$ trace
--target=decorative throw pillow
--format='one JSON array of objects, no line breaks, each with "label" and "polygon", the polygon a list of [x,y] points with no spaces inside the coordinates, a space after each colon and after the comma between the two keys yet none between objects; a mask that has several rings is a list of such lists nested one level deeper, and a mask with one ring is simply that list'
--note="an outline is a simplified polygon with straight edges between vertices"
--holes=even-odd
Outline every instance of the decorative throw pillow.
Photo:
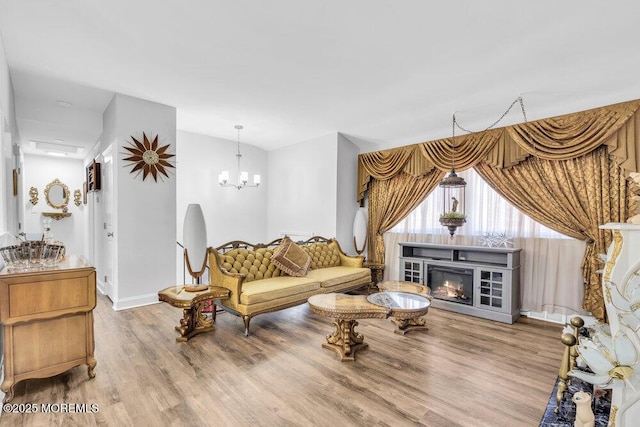
[{"label": "decorative throw pillow", "polygon": [[270,261],[287,274],[293,276],[301,277],[306,275],[311,262],[311,257],[299,246],[293,242],[290,238],[285,236],[278,247],[274,250],[274,254]]}]

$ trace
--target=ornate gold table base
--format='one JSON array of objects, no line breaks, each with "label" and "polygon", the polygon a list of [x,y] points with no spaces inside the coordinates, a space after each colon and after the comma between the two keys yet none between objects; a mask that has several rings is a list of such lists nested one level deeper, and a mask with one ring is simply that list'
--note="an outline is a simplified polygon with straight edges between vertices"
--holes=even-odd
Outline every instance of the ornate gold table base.
[{"label": "ornate gold table base", "polygon": [[426,320],[422,317],[418,317],[420,318],[404,319],[391,318],[390,321],[396,325],[395,333],[400,335],[404,335],[408,332],[415,330],[426,330],[430,329],[426,325]]},{"label": "ornate gold table base", "polygon": [[176,341],[181,342],[185,342],[197,334],[209,332],[214,329],[215,317],[215,307],[213,310],[211,318],[202,312],[205,307],[206,300],[202,303],[198,303],[193,307],[183,309],[183,317],[180,321],[180,325],[174,328],[180,333],[180,337],[176,338]]},{"label": "ornate gold table base", "polygon": [[[386,296],[389,300],[389,306],[371,303],[368,299],[381,300],[372,295],[368,297],[363,295],[351,295],[332,293],[311,296],[308,301],[311,311],[321,316],[334,318],[335,331],[326,337],[327,342],[322,344],[322,347],[336,352],[340,357],[340,361],[354,361],[356,352],[367,348],[368,344],[364,342],[364,336],[356,332],[355,328],[358,324],[356,319],[375,318],[385,319],[391,317],[402,335],[408,331],[418,328],[426,328],[425,320],[420,317],[427,313],[431,302],[425,297],[407,293],[389,292]],[[402,301],[397,302],[400,296]]]},{"label": "ornate gold table base", "polygon": [[183,308],[183,317],[175,328],[181,335],[175,339],[179,342],[185,342],[199,334],[213,331],[215,320],[215,307],[212,306],[212,314],[210,318],[203,311],[207,304],[212,302],[216,299],[224,299],[229,297],[229,290],[221,287],[211,286],[206,290],[195,292],[187,292],[180,286],[177,291],[175,286],[164,289],[158,293],[159,300],[166,302],[177,308]]},{"label": "ornate gold table base", "polygon": [[[406,292],[421,295],[431,301],[430,288],[419,284],[401,281],[386,281],[378,284],[377,286],[379,291],[384,292]],[[407,318],[403,318],[402,315],[397,313],[395,316],[390,319],[396,326],[395,334],[404,335],[408,332],[415,330],[426,330],[430,329],[426,325],[426,321],[423,317],[417,318],[413,317]]]},{"label": "ornate gold table base", "polygon": [[322,347],[328,349],[335,351],[340,357],[340,361],[354,361],[356,352],[367,348],[368,344],[363,342],[364,340],[364,336],[356,332],[355,328],[358,324],[357,320],[349,319],[337,319],[334,323],[336,330],[334,333],[326,336],[327,342],[322,344]]}]

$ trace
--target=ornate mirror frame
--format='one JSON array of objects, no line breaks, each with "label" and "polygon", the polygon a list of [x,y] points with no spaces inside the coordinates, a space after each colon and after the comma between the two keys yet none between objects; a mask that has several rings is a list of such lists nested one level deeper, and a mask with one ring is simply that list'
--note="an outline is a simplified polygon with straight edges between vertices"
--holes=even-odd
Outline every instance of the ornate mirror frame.
[{"label": "ornate mirror frame", "polygon": [[[56,178],[50,183],[45,187],[44,192],[46,201],[48,205],[55,209],[62,209],[68,205],[70,195],[68,187],[63,183]],[[61,186],[63,194],[62,193],[63,199],[61,204],[54,203],[51,199],[50,192],[55,186]]]}]

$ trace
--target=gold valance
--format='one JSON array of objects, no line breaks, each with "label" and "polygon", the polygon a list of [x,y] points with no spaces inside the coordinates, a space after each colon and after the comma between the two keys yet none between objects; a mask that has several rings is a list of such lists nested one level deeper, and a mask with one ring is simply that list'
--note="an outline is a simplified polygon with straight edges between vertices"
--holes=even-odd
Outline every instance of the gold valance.
[{"label": "gold valance", "polygon": [[415,177],[421,176],[429,172],[434,168],[434,164],[425,156],[421,152],[417,144],[405,147],[401,147],[396,149],[360,154],[358,158],[358,201],[364,200],[364,194],[368,188],[371,178],[378,180],[385,180],[393,177],[402,172]]},{"label": "gold valance", "polygon": [[548,160],[567,160],[581,156],[604,144],[608,147],[609,155],[614,157],[627,173],[640,170],[640,151],[637,146],[640,142],[640,99],[594,109],[475,133],[421,143],[389,150],[360,154],[358,158],[358,201],[362,202],[371,178],[386,181],[402,171],[416,177],[423,175],[435,168],[446,171],[454,164],[457,170],[465,170],[483,160],[494,168],[509,168],[521,162],[531,155]]},{"label": "gold valance", "polygon": [[461,171],[467,169],[486,157],[494,148],[503,131],[499,129],[444,139],[417,144],[423,156],[429,161],[442,171],[449,171],[452,167],[452,161],[455,166],[455,169]]}]

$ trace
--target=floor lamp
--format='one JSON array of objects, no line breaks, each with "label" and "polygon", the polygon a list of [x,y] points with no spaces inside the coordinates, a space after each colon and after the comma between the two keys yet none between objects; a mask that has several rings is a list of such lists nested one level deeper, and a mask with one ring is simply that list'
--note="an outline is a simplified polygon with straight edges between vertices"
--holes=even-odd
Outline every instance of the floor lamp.
[{"label": "floor lamp", "polygon": [[188,272],[192,276],[194,283],[185,286],[185,290],[193,292],[207,289],[209,285],[201,283],[201,278],[206,269],[207,253],[207,236],[205,220],[200,204],[189,204],[185,216],[183,226],[184,256]]}]

